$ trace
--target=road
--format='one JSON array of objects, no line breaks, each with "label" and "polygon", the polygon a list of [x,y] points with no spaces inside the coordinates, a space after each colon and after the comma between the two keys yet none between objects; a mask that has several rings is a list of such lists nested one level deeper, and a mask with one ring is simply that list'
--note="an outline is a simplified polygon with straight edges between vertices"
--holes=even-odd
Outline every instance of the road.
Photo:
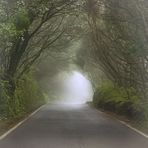
[{"label": "road", "polygon": [[123,125],[121,123],[86,105],[67,105],[54,104],[50,105],[47,105],[20,126],[6,137],[0,141],[0,148],[148,148],[148,139],[147,139],[134,131]]}]

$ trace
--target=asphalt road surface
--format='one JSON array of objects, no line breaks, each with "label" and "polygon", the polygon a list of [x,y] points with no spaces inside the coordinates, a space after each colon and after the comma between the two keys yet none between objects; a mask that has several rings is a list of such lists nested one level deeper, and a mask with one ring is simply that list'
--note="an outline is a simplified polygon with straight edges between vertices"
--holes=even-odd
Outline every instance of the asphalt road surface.
[{"label": "asphalt road surface", "polygon": [[24,123],[2,140],[0,142],[0,148],[148,148],[148,139],[147,139],[134,131],[123,125],[119,122],[113,119],[86,105],[81,106],[79,105],[63,105],[53,104],[51,105],[47,105],[43,108],[37,113]]}]

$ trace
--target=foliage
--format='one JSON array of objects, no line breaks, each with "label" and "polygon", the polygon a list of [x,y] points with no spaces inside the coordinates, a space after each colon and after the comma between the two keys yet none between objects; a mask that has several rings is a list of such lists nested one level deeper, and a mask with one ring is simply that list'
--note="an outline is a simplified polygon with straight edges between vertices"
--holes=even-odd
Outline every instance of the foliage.
[{"label": "foliage", "polygon": [[7,101],[9,98],[9,97],[6,92],[5,87],[4,88],[5,82],[4,81],[0,81],[0,118],[2,118],[6,117],[7,113],[7,109],[6,111],[7,105]]},{"label": "foliage", "polygon": [[[72,39],[72,35],[68,29],[72,30],[73,23],[70,22],[76,19],[75,12],[76,7],[74,4],[76,0],[67,0],[69,1],[61,0],[55,0],[51,1],[43,0],[45,1],[36,0],[32,0],[28,1],[24,0],[19,0],[9,1],[1,0],[0,3],[0,76],[1,74],[0,81],[2,80],[5,82],[1,91],[5,92],[1,100],[2,101],[3,99],[5,103],[1,102],[4,109],[9,117],[13,117],[20,116],[28,110],[32,108],[38,104],[42,103],[42,98],[44,98],[39,90],[38,85],[33,78],[35,76],[30,76],[26,75],[36,63],[42,56],[44,52],[46,56],[55,50],[60,50],[64,48]],[[60,37],[63,35],[63,38]]]},{"label": "foliage", "polygon": [[[1,61],[0,69],[3,74],[4,79],[9,82],[10,87],[12,87],[8,89],[14,88],[10,91],[14,92],[16,82],[24,73],[29,71],[31,67],[41,56],[46,51],[51,50],[51,45],[57,46],[54,43],[58,40],[65,31],[66,25],[67,23],[70,27],[69,19],[72,18],[64,12],[70,12],[75,11],[75,7],[72,7],[75,0],[70,0],[66,1],[64,0],[44,1],[33,1],[35,0],[27,1],[16,1],[9,1],[4,4],[4,1],[0,2],[0,12],[3,17],[0,17],[0,34],[1,38],[0,43],[1,43],[0,50],[1,55],[0,56],[0,63]],[[68,42],[68,34],[63,41],[64,43]],[[71,19],[74,20],[75,18]],[[56,47],[53,48],[56,49]]]},{"label": "foliage", "polygon": [[[33,77],[33,74],[29,73],[24,75],[23,76],[19,81],[16,88],[15,93],[13,98],[10,98],[9,95],[5,95],[8,93],[1,93],[3,94],[3,97],[1,97],[1,103],[0,109],[4,111],[0,113],[5,113],[1,115],[8,118],[17,118],[22,116],[28,113],[41,105],[45,103],[44,97],[39,87],[37,82],[36,81]],[[4,92],[5,88],[4,86],[2,90]]]},{"label": "foliage", "polygon": [[15,16],[14,20],[14,24],[16,28],[16,30],[20,31],[24,30],[28,28],[30,24],[29,16],[25,9],[20,9],[22,10],[19,10]]},{"label": "foliage", "polygon": [[97,89],[95,93],[93,101],[95,105],[95,106],[100,107],[107,110],[111,111],[128,116],[128,117],[137,118],[137,119],[142,118],[146,118],[144,107],[145,107],[142,103],[139,96],[137,94],[135,89],[131,87],[126,89],[125,89],[114,84],[110,81],[105,81],[107,82],[103,82],[103,84],[98,88]]},{"label": "foliage", "polygon": [[[147,30],[148,26],[147,21],[148,20],[147,16],[147,4],[146,0],[142,1],[138,1],[118,0],[86,0],[85,6],[85,10],[88,15],[88,24],[90,27],[90,32],[91,36],[90,37],[92,46],[89,50],[89,59],[90,57],[89,63],[91,60],[93,64],[99,65],[97,69],[101,69],[108,79],[116,83],[120,86],[126,89],[131,87],[135,89],[142,100],[147,100],[147,91],[148,85],[147,80],[148,73],[147,69],[148,65],[147,58],[148,54],[147,50],[148,44],[147,45],[148,34]],[[86,65],[88,62],[88,60],[85,60]],[[85,51],[84,50],[83,55]]]},{"label": "foliage", "polygon": [[[147,104],[148,76],[148,54],[147,50],[148,46],[148,14],[146,10],[148,6],[146,0],[141,1],[127,0],[71,0],[43,0],[16,0],[10,1],[0,0],[0,77],[0,87],[1,95],[0,93],[1,112],[10,116],[21,116],[29,108],[33,108],[43,99],[36,97],[41,95],[32,74],[26,75],[37,62],[40,59],[50,56],[61,64],[56,70],[54,63],[49,59],[50,64],[49,66],[51,75],[54,75],[60,68],[60,66],[64,67],[65,62],[60,62],[66,59],[68,61],[74,62],[80,66],[84,71],[88,71],[91,76],[92,81],[97,85],[100,79],[108,79],[112,82],[105,83],[97,89],[94,100],[97,104],[101,104],[104,108],[108,108],[124,114],[130,114],[130,116],[135,116],[145,111],[145,104]],[[73,39],[77,39],[83,34],[83,46],[77,54],[72,54],[74,50],[67,52],[67,48],[70,48],[69,44]],[[97,95],[101,95],[98,100]],[[41,67],[39,71],[43,71]]]}]

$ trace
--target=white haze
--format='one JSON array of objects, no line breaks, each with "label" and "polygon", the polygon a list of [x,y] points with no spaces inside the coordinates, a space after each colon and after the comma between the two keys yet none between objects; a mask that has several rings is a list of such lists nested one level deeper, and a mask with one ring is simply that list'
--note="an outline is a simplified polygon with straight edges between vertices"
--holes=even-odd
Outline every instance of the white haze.
[{"label": "white haze", "polygon": [[92,100],[93,95],[93,91],[92,86],[89,80],[85,77],[79,72],[75,71],[68,73],[62,73],[57,76],[55,80],[56,80],[56,85],[58,85],[56,91],[58,94],[58,103],[71,104],[83,104],[87,102]]}]

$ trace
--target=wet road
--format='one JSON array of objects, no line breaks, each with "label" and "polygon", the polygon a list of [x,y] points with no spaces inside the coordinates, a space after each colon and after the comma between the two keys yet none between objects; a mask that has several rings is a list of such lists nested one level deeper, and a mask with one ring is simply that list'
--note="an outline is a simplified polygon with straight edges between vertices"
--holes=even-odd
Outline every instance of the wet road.
[{"label": "wet road", "polygon": [[71,105],[63,105],[53,104],[51,105],[47,105],[43,108],[37,113],[19,127],[5,138],[0,141],[0,148],[148,148],[148,139],[140,135],[134,131],[123,125],[119,122],[115,120],[108,117],[94,109],[86,105],[81,106]]}]

